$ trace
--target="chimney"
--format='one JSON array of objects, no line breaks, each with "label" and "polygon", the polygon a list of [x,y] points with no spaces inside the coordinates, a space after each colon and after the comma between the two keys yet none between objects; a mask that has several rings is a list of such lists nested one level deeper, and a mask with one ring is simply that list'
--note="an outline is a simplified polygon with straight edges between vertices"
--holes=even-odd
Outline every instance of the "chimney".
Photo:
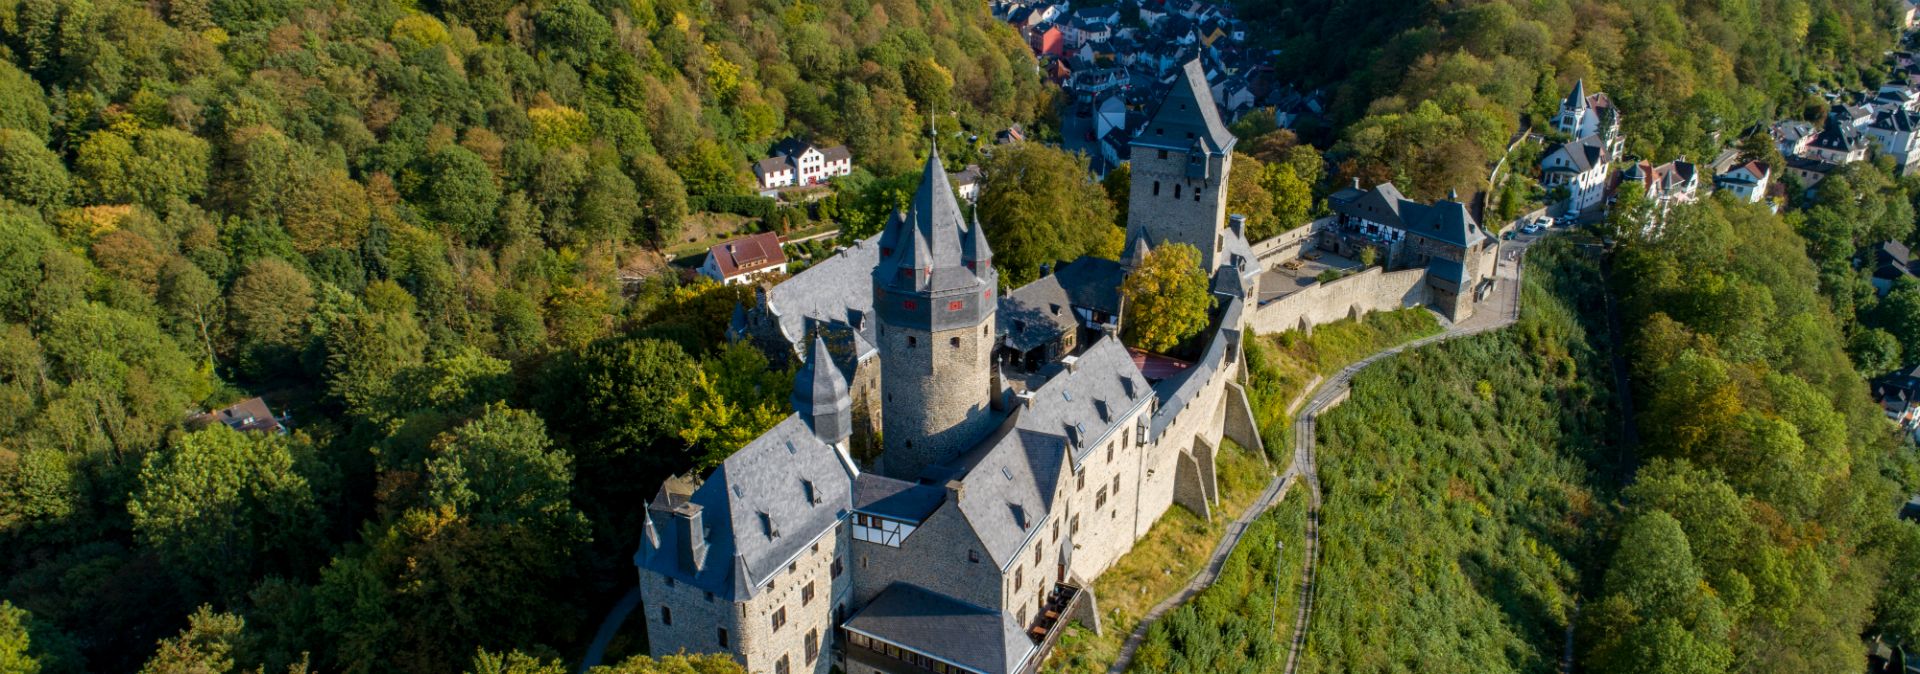
[{"label": "chimney", "polygon": [[1360,189],[1360,179],[1358,176],[1354,176],[1352,180],[1352,185],[1355,190]]},{"label": "chimney", "polygon": [[676,544],[679,565],[682,570],[691,573],[698,573],[703,569],[707,549],[701,505],[688,502],[680,505],[673,510],[673,517],[676,524],[675,530]]},{"label": "chimney", "polygon": [[965,490],[964,483],[959,479],[949,481],[945,484],[948,500],[956,505],[958,504]]},{"label": "chimney", "polygon": [[1068,372],[1071,373],[1077,372],[1077,364],[1080,357],[1073,355],[1064,356],[1060,361]]},{"label": "chimney", "polygon": [[1234,214],[1229,216],[1229,227],[1238,235],[1245,237],[1245,230],[1246,216],[1239,214]]}]

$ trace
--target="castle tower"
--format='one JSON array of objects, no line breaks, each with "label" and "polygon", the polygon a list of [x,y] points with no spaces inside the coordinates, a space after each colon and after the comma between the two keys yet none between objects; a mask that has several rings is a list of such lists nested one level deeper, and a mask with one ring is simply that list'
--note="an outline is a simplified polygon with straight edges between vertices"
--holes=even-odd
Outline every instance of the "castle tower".
[{"label": "castle tower", "polygon": [[806,362],[796,375],[791,400],[795,411],[822,441],[830,445],[836,445],[848,439],[851,434],[852,421],[851,400],[847,383],[833,359],[822,336],[815,333]]},{"label": "castle tower", "polygon": [[1200,251],[1203,268],[1210,273],[1220,262],[1224,246],[1223,231],[1232,148],[1237,140],[1222,123],[1199,59],[1184,64],[1171,90],[1133,141],[1129,161],[1131,169],[1131,192],[1129,202],[1128,242],[1143,240],[1155,247],[1169,243],[1188,243]]},{"label": "castle tower", "polygon": [[910,480],[927,467],[950,459],[978,443],[991,429],[992,367],[997,299],[997,274],[981,227],[966,228],[936,148],[931,152],[923,176],[905,217],[890,222],[880,237],[880,261],[873,273],[874,302],[881,367],[883,453],[879,463],[882,474]]}]

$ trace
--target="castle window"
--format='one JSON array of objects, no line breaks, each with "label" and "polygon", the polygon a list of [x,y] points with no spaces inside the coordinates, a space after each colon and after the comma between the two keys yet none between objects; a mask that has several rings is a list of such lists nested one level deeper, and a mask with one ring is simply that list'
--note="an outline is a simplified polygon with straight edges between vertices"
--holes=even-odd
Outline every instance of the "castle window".
[{"label": "castle window", "polygon": [[[1024,567],[1016,569],[1016,574],[1014,582],[1014,588],[1017,590],[1024,585]],[[1024,618],[1022,622],[1024,625]]]},{"label": "castle window", "polygon": [[816,661],[820,650],[818,629],[813,629],[807,634],[804,646],[805,660],[810,664]]},{"label": "castle window", "polygon": [[1168,158],[1168,151],[1163,149],[1157,151],[1157,158],[1163,160]]},{"label": "castle window", "polygon": [[907,345],[909,348],[913,348],[917,346],[917,338],[913,336],[907,336]]},{"label": "castle window", "polygon": [[714,595],[712,591],[708,591],[704,593],[706,601],[710,603],[714,600]]},{"label": "castle window", "polygon": [[666,586],[670,588],[675,587],[676,583],[675,579],[669,576],[666,580]]},{"label": "castle window", "polygon": [[1104,486],[1096,491],[1096,509],[1103,508],[1106,503],[1107,497],[1107,490]]},{"label": "castle window", "polygon": [[775,674],[790,674],[790,665],[789,656],[783,654],[776,663],[775,670]]},{"label": "castle window", "polygon": [[1181,184],[1176,183],[1173,188],[1173,198],[1178,199],[1181,197]]},{"label": "castle window", "polygon": [[1120,477],[1116,474],[1113,479],[1113,484],[1112,488],[1115,495],[1118,496],[1120,489]]},{"label": "castle window", "polygon": [[774,612],[771,619],[772,629],[776,632],[786,624],[787,620],[786,610],[784,606]]},{"label": "castle window", "polygon": [[830,578],[836,579],[842,575],[844,568],[843,560],[836,555],[832,561],[830,567]]},{"label": "castle window", "polygon": [[1113,443],[1109,443],[1106,448],[1106,459],[1110,464],[1114,459],[1114,447]]},{"label": "castle window", "polygon": [[1042,547],[1036,544],[1034,547],[1034,563],[1036,567],[1041,563],[1042,557]]},{"label": "castle window", "polygon": [[1160,193],[1160,182],[1156,180],[1152,185],[1152,195],[1157,197]]},{"label": "castle window", "polygon": [[815,594],[814,583],[810,581],[802,587],[801,597],[803,606],[808,605],[811,601]]},{"label": "castle window", "polygon": [[724,627],[717,628],[717,636],[718,646],[723,649],[730,648],[728,632]]},{"label": "castle window", "polygon": [[1198,203],[1201,200],[1202,192],[1201,188],[1196,188],[1193,193],[1193,200]]},{"label": "castle window", "polygon": [[969,548],[968,553],[968,561],[971,563],[977,563],[980,561],[978,551]]},{"label": "castle window", "polygon": [[664,625],[672,626],[672,616],[670,607],[662,605],[661,610],[661,620]]},{"label": "castle window", "polygon": [[949,341],[950,341],[950,347],[955,349],[960,348],[961,342],[960,338],[956,337],[952,337]]},{"label": "castle window", "polygon": [[1084,490],[1085,482],[1085,471],[1083,470],[1076,475],[1076,490]]}]

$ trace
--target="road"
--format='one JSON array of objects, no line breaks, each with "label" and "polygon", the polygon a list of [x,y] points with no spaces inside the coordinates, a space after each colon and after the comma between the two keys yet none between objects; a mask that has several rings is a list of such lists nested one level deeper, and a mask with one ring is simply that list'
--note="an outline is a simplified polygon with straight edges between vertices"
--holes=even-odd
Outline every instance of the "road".
[{"label": "road", "polygon": [[1519,317],[1520,267],[1524,251],[1543,235],[1523,235],[1502,243],[1495,272],[1495,289],[1474,316],[1448,327],[1441,333],[1378,352],[1350,365],[1324,382],[1296,415],[1294,425],[1296,436],[1294,459],[1287,471],[1271,480],[1260,497],[1231,524],[1204,567],[1179,592],[1151,608],[1125,642],[1108,674],[1123,674],[1154,623],[1211,585],[1252,521],[1283,500],[1295,483],[1304,482],[1310,493],[1301,594],[1295,621],[1295,630],[1285,672],[1293,674],[1305,642],[1312,609],[1315,565],[1318,557],[1321,492],[1317,477],[1314,430],[1318,415],[1344,399],[1353,376],[1375,362],[1406,350],[1453,338],[1482,333],[1512,324]]}]

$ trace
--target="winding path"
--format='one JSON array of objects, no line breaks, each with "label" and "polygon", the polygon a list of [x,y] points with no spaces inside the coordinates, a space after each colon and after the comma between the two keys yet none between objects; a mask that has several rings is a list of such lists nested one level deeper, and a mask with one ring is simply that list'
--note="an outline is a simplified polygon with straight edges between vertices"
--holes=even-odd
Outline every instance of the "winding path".
[{"label": "winding path", "polygon": [[1482,333],[1510,325],[1518,319],[1519,309],[1521,257],[1540,236],[1524,235],[1501,244],[1495,271],[1495,289],[1475,315],[1460,323],[1451,325],[1438,334],[1380,351],[1347,366],[1320,385],[1294,419],[1296,438],[1292,465],[1269,483],[1259,498],[1231,524],[1204,567],[1179,592],[1151,608],[1125,642],[1108,674],[1124,674],[1153,624],[1215,582],[1225,562],[1240,541],[1251,522],[1283,499],[1294,484],[1304,480],[1310,493],[1301,588],[1285,674],[1295,673],[1307,636],[1314,595],[1314,577],[1319,550],[1319,531],[1321,496],[1314,449],[1317,415],[1344,400],[1354,376],[1371,364],[1385,358],[1443,340]]}]

